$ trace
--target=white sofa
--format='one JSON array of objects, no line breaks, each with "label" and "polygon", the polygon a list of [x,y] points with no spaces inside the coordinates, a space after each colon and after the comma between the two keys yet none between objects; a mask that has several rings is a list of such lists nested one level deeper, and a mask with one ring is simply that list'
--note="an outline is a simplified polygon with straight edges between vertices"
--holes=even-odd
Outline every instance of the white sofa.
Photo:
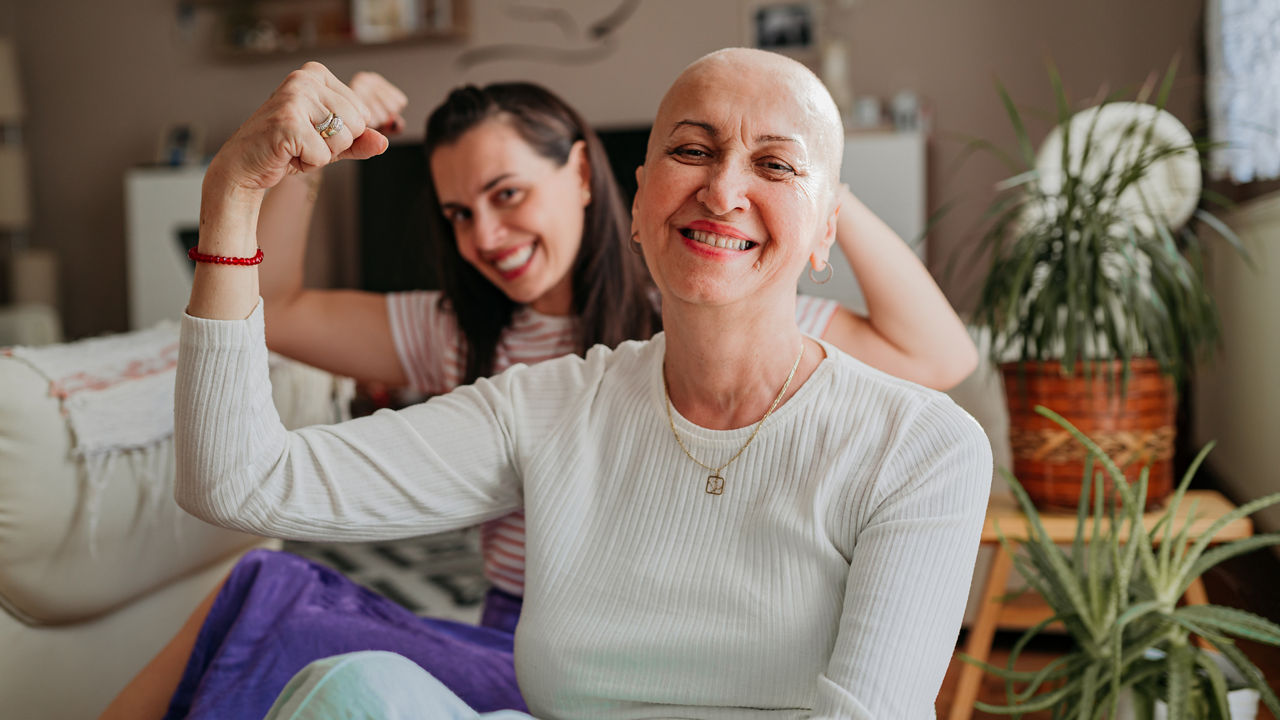
[{"label": "white sofa", "polygon": [[[0,354],[0,716],[7,718],[71,719],[96,717],[128,680],[157,652],[246,549],[274,542],[216,528],[185,514],[172,500],[172,440],[163,440],[168,462],[139,462],[137,452],[112,455],[95,488],[88,487],[89,472],[71,453],[75,440],[59,400],[51,395],[49,380],[24,361]],[[350,383],[301,365],[280,361],[271,370],[277,405],[287,425],[296,426],[337,420],[338,400],[350,392]]]}]

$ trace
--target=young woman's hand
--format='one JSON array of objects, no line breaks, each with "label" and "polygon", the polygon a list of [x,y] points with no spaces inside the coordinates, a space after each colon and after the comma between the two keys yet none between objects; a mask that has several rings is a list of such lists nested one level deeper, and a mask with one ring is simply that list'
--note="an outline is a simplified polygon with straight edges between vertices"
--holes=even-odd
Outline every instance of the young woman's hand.
[{"label": "young woman's hand", "polygon": [[[205,180],[212,176],[233,189],[264,190],[274,186],[286,175],[318,168],[344,158],[363,159],[382,153],[388,145],[387,139],[369,125],[374,116],[364,100],[319,63],[309,62],[290,74],[268,99],[233,135],[214,157]],[[339,131],[326,138],[317,128],[329,118],[331,113],[342,119]]]},{"label": "young woman's hand", "polygon": [[384,135],[391,136],[398,134],[404,130],[406,125],[403,112],[408,103],[408,98],[401,90],[378,73],[366,71],[356,72],[348,85],[364,103],[371,113],[367,124]]}]

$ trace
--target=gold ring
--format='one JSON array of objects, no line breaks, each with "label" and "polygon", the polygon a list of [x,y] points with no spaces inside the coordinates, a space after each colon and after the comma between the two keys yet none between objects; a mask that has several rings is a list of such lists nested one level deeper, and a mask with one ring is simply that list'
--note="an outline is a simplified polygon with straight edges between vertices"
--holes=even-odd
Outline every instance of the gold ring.
[{"label": "gold ring", "polygon": [[320,133],[323,138],[327,139],[339,133],[345,126],[341,117],[331,113],[332,117],[327,122],[329,123]]}]

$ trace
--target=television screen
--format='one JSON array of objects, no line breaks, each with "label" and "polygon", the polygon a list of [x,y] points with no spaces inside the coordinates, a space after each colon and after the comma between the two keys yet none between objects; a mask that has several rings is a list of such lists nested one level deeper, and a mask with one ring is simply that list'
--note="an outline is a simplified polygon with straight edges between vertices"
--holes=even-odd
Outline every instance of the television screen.
[{"label": "television screen", "polygon": [[[359,163],[359,213],[361,289],[386,292],[416,289],[436,289],[441,286],[434,267],[434,239],[427,237],[426,208],[427,165],[421,143],[395,143],[382,155]],[[645,127],[597,129],[628,208],[636,190],[635,168],[643,163],[649,129]]]}]

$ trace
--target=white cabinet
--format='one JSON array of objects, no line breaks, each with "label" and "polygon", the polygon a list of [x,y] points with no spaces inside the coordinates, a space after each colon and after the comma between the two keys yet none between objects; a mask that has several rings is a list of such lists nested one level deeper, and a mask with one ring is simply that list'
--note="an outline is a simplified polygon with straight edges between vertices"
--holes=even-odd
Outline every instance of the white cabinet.
[{"label": "white cabinet", "polygon": [[[926,247],[923,236],[927,215],[927,136],[922,132],[879,131],[851,134],[846,137],[841,178],[862,201],[883,220],[924,259]],[[833,246],[831,257],[833,272],[831,280],[823,285],[813,284],[805,274],[800,281],[800,293],[834,299],[855,310],[865,310],[865,303],[848,263],[838,246]]]},{"label": "white cabinet", "polygon": [[203,167],[157,167],[129,169],[125,175],[126,229],[129,319],[131,329],[145,328],[165,319],[178,320],[189,301],[193,263],[186,257],[188,243],[194,243],[198,227]]}]

